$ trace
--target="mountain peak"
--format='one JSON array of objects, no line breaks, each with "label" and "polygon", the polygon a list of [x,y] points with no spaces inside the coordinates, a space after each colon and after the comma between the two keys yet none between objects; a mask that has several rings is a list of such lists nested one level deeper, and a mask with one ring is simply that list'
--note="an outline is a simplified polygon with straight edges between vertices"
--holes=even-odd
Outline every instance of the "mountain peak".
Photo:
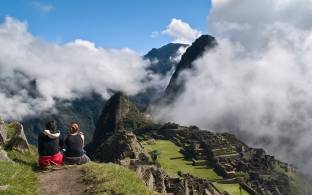
[{"label": "mountain peak", "polygon": [[192,69],[193,69],[193,62],[204,54],[205,51],[215,47],[217,43],[216,39],[212,36],[208,35],[202,35],[193,42],[192,44],[186,51],[183,55],[180,62],[177,64],[176,69],[167,87],[165,92],[164,99],[166,101],[172,101],[177,95],[178,94],[182,92],[184,87],[184,81],[178,78],[183,70]]},{"label": "mountain peak", "polygon": [[150,68],[154,73],[159,73],[163,75],[164,75],[170,71],[170,70],[178,63],[172,60],[173,59],[179,55],[179,49],[182,47],[186,47],[189,45],[178,43],[170,43],[168,44],[163,46],[159,48],[154,48],[147,53],[144,57],[144,58],[148,59],[153,62],[153,61],[157,60],[157,63],[153,64]]},{"label": "mountain peak", "polygon": [[181,47],[185,47],[189,46],[187,44],[175,43],[170,43],[158,48],[154,48],[147,53],[144,57],[149,58],[159,57],[164,58],[169,58],[171,56],[175,55],[179,48]]},{"label": "mountain peak", "polygon": [[126,130],[134,130],[140,127],[148,122],[146,118],[143,113],[141,113],[134,103],[127,98],[123,93],[119,92],[115,94],[106,102],[101,115],[98,121],[90,147],[88,145],[88,149],[92,154],[93,150],[93,146],[97,146],[101,144],[105,140],[109,137],[119,132]]}]

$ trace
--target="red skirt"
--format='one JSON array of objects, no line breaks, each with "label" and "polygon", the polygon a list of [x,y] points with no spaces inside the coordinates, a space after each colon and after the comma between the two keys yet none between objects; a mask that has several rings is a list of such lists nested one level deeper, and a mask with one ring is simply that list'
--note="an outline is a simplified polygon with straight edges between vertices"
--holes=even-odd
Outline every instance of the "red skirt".
[{"label": "red skirt", "polygon": [[52,165],[63,165],[63,154],[60,152],[58,152],[58,153],[52,156],[40,156],[38,162],[39,162],[39,166],[44,167]]}]

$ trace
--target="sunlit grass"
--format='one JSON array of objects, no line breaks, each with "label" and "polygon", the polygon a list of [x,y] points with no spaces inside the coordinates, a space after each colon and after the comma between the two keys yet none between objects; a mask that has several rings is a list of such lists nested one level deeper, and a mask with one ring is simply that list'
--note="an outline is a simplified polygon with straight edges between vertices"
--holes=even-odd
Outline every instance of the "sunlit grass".
[{"label": "sunlit grass", "polygon": [[106,164],[102,163],[89,163],[83,166],[83,176],[82,178],[83,182],[89,186],[89,193],[94,194],[109,194],[132,195],[150,195],[155,194],[147,188],[142,180],[136,176],[134,172],[128,169],[115,164],[110,163]]},{"label": "sunlit grass", "polygon": [[223,177],[221,177],[211,168],[209,168],[205,166],[192,166],[192,162],[184,159],[183,154],[179,153],[181,148],[174,144],[173,142],[165,140],[158,140],[153,144],[148,144],[144,141],[143,144],[144,148],[149,152],[156,150],[160,152],[160,154],[157,161],[158,161],[161,166],[169,175],[173,176],[177,176],[177,174],[180,170],[183,173],[189,173],[195,176],[212,180],[220,179]]},{"label": "sunlit grass", "polygon": [[38,194],[38,179],[33,169],[36,164],[37,156],[35,148],[31,146],[31,150],[27,152],[21,152],[14,150],[8,152],[8,156],[16,163],[10,162],[0,162],[0,194],[9,195],[34,195]]},{"label": "sunlit grass", "polygon": [[212,183],[222,192],[226,191],[227,192],[231,195],[248,195],[250,194],[243,189],[241,189],[239,184],[221,184],[216,182]]}]

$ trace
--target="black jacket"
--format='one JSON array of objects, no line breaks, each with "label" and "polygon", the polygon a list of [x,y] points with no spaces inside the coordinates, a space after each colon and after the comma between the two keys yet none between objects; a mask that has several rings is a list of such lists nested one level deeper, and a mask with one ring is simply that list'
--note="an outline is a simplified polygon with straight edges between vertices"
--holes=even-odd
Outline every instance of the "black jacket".
[{"label": "black jacket", "polygon": [[46,129],[45,131],[41,131],[38,136],[38,152],[40,156],[51,156],[57,154],[61,149],[63,145],[63,140],[59,132],[59,136],[55,138],[52,138],[45,133]]}]

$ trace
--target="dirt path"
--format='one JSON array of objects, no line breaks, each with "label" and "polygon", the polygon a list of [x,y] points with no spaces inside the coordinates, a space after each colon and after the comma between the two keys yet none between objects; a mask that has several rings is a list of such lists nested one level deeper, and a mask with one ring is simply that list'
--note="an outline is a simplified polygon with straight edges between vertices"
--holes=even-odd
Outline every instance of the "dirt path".
[{"label": "dirt path", "polygon": [[40,194],[45,195],[85,195],[86,187],[83,183],[80,182],[81,172],[81,167],[77,166],[72,166],[74,167],[65,167],[59,170],[55,170],[44,172],[39,173],[38,177],[39,177]]}]

